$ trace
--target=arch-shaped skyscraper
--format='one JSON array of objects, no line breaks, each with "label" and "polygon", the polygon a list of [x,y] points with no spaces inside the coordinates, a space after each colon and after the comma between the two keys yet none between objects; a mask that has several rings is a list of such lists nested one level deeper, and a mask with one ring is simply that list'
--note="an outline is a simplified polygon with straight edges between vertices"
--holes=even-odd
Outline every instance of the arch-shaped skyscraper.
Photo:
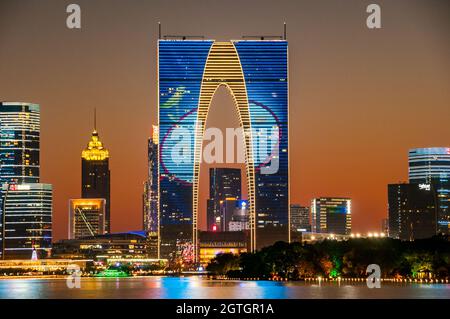
[{"label": "arch-shaped skyscraper", "polygon": [[201,149],[206,120],[213,95],[219,86],[225,85],[232,95],[242,128],[245,154],[250,223],[249,248],[255,250],[280,240],[289,241],[289,168],[288,145],[288,46],[286,40],[244,40],[221,42],[210,40],[159,40],[158,44],[159,136],[159,219],[160,257],[165,258],[178,248],[185,247],[181,251],[196,258],[198,239],[198,208]]}]

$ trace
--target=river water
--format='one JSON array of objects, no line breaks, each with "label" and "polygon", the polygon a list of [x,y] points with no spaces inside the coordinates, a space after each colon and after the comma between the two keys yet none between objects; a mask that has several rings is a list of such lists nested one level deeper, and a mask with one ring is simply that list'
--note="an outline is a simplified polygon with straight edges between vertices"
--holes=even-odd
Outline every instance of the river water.
[{"label": "river water", "polygon": [[332,282],[322,283],[255,281],[210,280],[199,277],[134,277],[130,278],[81,278],[80,288],[68,288],[66,279],[0,279],[0,298],[51,298],[117,298],[121,299],[136,298],[140,299],[157,298],[186,299],[229,298],[233,299],[264,298],[278,299],[283,298],[308,299],[313,298],[353,299],[384,298],[390,299],[401,298],[443,298],[450,299],[450,284],[382,283],[380,288],[369,289],[364,282],[354,283]]}]

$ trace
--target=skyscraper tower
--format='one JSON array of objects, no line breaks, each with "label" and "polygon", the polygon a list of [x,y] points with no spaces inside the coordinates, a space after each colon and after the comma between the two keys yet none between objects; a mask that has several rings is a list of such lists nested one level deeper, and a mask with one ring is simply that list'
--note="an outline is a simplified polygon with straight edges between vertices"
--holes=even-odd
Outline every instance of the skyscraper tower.
[{"label": "skyscraper tower", "polygon": [[[237,200],[241,199],[241,170],[233,168],[210,168],[209,175],[210,173],[210,191],[209,198],[207,201],[207,225],[208,231],[213,231],[215,225],[217,229],[225,230],[227,226],[221,215],[220,208],[221,204],[223,201],[232,199]],[[217,223],[218,218],[221,221]],[[219,223],[221,227],[217,227]]]},{"label": "skyscraper tower", "polygon": [[81,198],[102,198],[106,200],[105,215],[105,230],[108,234],[110,231],[110,181],[109,158],[109,152],[103,145],[99,137],[99,135],[96,129],[96,117],[94,114],[94,130],[87,147],[82,152],[82,181]]},{"label": "skyscraper tower", "polygon": [[[213,96],[219,86],[225,86],[233,97],[242,130],[247,187],[250,236],[250,252],[280,241],[289,241],[289,172],[288,123],[288,44],[285,39],[267,40],[262,39],[226,41],[183,39],[158,40],[158,76],[159,102],[158,111],[160,140],[159,151],[159,193],[160,239],[161,257],[166,258],[179,247],[185,245],[193,247],[192,261],[197,262],[200,180],[200,167],[202,152],[202,139],[206,126],[206,120]],[[181,155],[174,152],[181,146],[183,150]]]},{"label": "skyscraper tower", "polygon": [[0,193],[0,258],[6,259],[17,258],[31,258],[34,253],[40,257],[47,257],[51,249],[52,235],[52,184],[39,184],[40,124],[40,108],[38,104],[18,102],[0,102]]},{"label": "skyscraper tower", "polygon": [[145,231],[153,233],[158,233],[158,126],[153,125],[152,137],[148,141],[148,172],[147,181],[144,182],[143,207],[143,227]]},{"label": "skyscraper tower", "polygon": [[432,184],[437,196],[437,222],[436,224],[438,233],[446,234],[450,233],[450,147],[433,147],[431,148],[419,148],[410,150],[408,159],[409,165],[409,182],[417,184]]},{"label": "skyscraper tower", "polygon": [[1,167],[0,180],[0,184],[39,183],[40,134],[40,109],[38,104],[15,102],[0,102],[0,163]]}]

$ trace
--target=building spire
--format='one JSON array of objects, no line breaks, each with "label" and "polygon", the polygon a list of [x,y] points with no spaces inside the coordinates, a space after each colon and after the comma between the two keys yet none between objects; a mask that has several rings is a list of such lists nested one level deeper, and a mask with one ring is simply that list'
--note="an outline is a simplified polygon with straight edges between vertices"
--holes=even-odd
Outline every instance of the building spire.
[{"label": "building spire", "polygon": [[82,152],[82,157],[86,160],[103,160],[109,158],[109,153],[107,149],[103,146],[103,144],[100,139],[96,127],[97,127],[96,122],[96,108],[94,108],[94,130],[92,134],[91,139],[88,144],[87,148],[85,148]]},{"label": "building spire", "polygon": [[96,108],[94,108],[94,132],[97,132],[96,127]]}]

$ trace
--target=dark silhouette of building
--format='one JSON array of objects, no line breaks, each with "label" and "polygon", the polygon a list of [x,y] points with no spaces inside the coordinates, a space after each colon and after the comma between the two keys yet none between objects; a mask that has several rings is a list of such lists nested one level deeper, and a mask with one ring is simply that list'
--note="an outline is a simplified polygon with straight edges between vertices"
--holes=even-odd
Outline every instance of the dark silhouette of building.
[{"label": "dark silhouette of building", "polygon": [[153,135],[148,141],[148,174],[147,179],[144,183],[143,204],[143,229],[148,232],[154,233],[158,233],[158,127],[153,125]]},{"label": "dark silhouette of building", "polygon": [[40,108],[38,104],[19,102],[0,102],[0,240],[0,258],[7,259],[31,259],[34,254],[36,258],[46,257],[50,254],[52,239],[52,184],[40,184]]},{"label": "dark silhouette of building", "polygon": [[100,199],[69,199],[69,226],[68,239],[77,239],[90,236],[103,235],[105,232],[105,206],[106,200],[102,198]]},{"label": "dark silhouette of building", "polygon": [[106,200],[105,215],[105,230],[108,234],[110,231],[110,176],[109,163],[109,151],[105,148],[100,140],[97,130],[94,128],[92,135],[87,147],[82,152],[82,181],[81,198],[102,198]]},{"label": "dark silhouette of building", "polygon": [[436,192],[432,184],[412,184],[405,183],[401,184],[388,184],[388,204],[389,232],[389,237],[405,240],[412,240],[433,237],[436,233],[437,205]]},{"label": "dark silhouette of building", "polygon": [[217,254],[224,253],[228,253],[237,254],[244,253],[248,251],[248,239],[247,233],[242,231],[224,232],[217,232],[203,231],[199,233],[199,261],[201,265],[206,266]]}]

